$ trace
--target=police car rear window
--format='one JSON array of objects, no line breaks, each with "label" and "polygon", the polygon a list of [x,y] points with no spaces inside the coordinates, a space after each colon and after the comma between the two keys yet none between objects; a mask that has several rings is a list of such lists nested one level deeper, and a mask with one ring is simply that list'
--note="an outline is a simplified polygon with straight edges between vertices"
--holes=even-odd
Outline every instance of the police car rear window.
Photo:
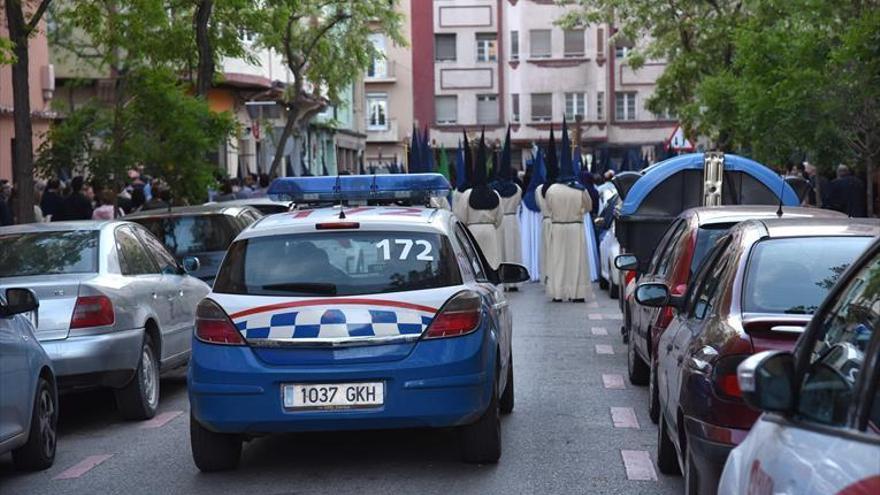
[{"label": "police car rear window", "polygon": [[461,284],[461,276],[448,239],[438,234],[410,232],[337,231],[320,233],[295,234],[245,239],[232,244],[215,281],[214,291],[221,293],[282,296],[344,296],[418,290],[457,285]]}]

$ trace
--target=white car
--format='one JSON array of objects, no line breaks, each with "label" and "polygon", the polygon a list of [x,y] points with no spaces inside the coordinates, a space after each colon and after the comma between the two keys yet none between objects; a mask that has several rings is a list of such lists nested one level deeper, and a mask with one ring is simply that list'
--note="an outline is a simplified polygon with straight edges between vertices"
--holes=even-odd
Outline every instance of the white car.
[{"label": "white car", "polygon": [[600,203],[601,207],[597,219],[606,229],[601,234],[599,250],[600,280],[600,288],[608,289],[612,298],[617,298],[620,294],[621,280],[621,272],[614,265],[614,260],[620,253],[620,247],[615,230],[613,212],[620,202],[614,189],[600,192]]},{"label": "white car", "polygon": [[[880,345],[880,268],[880,240],[872,245],[841,279],[815,314],[793,353],[766,350],[749,358],[738,367],[738,382],[744,398],[751,406],[764,411],[743,442],[731,452],[723,471],[718,490],[719,495],[759,494],[830,495],[880,494]],[[782,324],[769,331],[786,331]],[[832,283],[837,277],[832,273],[828,280]]]}]

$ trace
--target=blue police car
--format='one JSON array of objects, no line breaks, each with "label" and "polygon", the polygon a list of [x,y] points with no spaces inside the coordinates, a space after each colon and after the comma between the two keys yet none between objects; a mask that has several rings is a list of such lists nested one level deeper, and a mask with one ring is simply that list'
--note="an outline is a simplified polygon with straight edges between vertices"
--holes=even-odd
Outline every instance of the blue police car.
[{"label": "blue police car", "polygon": [[514,391],[511,345],[512,318],[501,284],[526,281],[529,275],[524,267],[508,263],[491,269],[467,228],[447,210],[414,206],[448,194],[449,183],[437,173],[400,176],[354,176],[277,179],[268,192],[301,204],[339,202],[335,206],[301,209],[265,217],[244,230],[231,245],[219,271],[213,290],[199,305],[188,380],[191,409],[191,442],[194,461],[201,471],[227,470],[238,466],[243,441],[265,434],[284,432],[433,427],[459,427],[464,461],[496,462],[501,455],[500,414],[513,411]]}]

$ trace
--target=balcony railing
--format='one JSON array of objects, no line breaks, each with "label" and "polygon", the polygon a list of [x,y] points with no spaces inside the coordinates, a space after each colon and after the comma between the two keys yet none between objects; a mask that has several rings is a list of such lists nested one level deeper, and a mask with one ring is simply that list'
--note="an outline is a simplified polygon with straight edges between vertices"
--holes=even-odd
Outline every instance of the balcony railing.
[{"label": "balcony railing", "polygon": [[395,72],[396,66],[395,60],[382,60],[368,68],[365,77],[365,83],[384,83],[397,81],[396,80]]},{"label": "balcony railing", "polygon": [[394,142],[398,142],[400,139],[399,125],[397,119],[392,118],[386,120],[386,126],[381,126],[371,125],[368,119],[366,124],[367,131],[367,136],[366,141],[369,143]]}]

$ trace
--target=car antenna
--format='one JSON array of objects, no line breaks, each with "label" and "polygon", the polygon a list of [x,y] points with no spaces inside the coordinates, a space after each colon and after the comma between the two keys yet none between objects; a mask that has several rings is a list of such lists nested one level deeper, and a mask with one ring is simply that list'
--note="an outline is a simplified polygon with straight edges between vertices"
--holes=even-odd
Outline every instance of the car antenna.
[{"label": "car antenna", "polygon": [[339,201],[340,213],[338,218],[341,220],[346,219],[341,191],[341,176],[337,172],[336,183],[334,189],[337,195]]},{"label": "car antenna", "polygon": [[783,216],[783,197],[785,189],[786,181],[785,183],[784,177],[781,182],[781,189],[779,197],[779,201],[778,208],[776,214],[779,219]]}]

